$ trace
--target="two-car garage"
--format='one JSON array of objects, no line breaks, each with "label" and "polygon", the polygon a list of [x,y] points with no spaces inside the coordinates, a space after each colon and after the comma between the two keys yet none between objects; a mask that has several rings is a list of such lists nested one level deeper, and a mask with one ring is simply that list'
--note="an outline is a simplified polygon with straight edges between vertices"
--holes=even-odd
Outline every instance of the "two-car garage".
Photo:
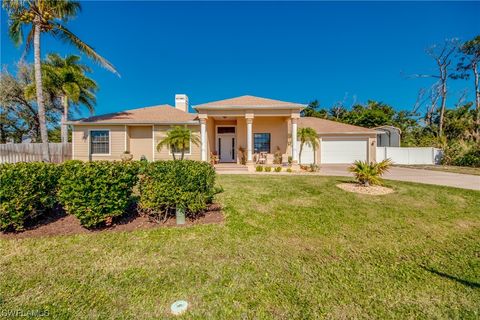
[{"label": "two-car garage", "polygon": [[368,149],[368,139],[363,139],[347,140],[344,138],[322,138],[320,145],[320,162],[323,164],[337,164],[352,163],[357,160],[367,161],[368,157],[367,155]]},{"label": "two-car garage", "polygon": [[[299,127],[310,127],[316,130],[319,135],[319,149],[315,158],[314,152],[310,146],[304,145],[300,159],[301,164],[306,164],[313,163],[315,159],[318,164],[350,164],[357,160],[366,161],[375,161],[376,132],[371,129],[345,124],[324,119],[309,117],[304,117],[299,119]],[[369,145],[373,145],[372,149]]]}]

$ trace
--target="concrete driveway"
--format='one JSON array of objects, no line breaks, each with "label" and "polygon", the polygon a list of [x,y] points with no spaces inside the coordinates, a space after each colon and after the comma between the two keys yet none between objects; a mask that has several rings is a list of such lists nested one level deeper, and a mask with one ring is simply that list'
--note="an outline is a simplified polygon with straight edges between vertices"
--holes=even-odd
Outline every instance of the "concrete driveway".
[{"label": "concrete driveway", "polygon": [[[480,190],[480,176],[453,173],[420,169],[415,169],[400,167],[392,167],[388,173],[383,177],[387,179],[421,183],[448,186],[467,189]],[[321,165],[320,174],[331,176],[352,176],[352,174],[347,171],[348,165]]]}]

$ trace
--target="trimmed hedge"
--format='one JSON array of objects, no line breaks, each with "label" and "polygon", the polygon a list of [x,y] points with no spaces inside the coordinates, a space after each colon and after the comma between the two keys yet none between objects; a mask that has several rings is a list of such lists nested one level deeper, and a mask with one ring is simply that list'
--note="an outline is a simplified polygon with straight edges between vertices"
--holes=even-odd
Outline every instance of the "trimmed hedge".
[{"label": "trimmed hedge", "polygon": [[103,161],[85,162],[72,160],[65,162],[63,166],[62,174],[59,180],[59,184],[58,199],[67,213],[71,214],[77,217],[82,225],[88,228],[100,226],[114,217],[124,214],[130,202],[133,188],[138,180],[137,176],[139,167],[138,163],[134,162],[119,162]]},{"label": "trimmed hedge", "polygon": [[164,219],[175,214],[175,210],[177,206],[185,209],[187,216],[194,217],[206,209],[208,204],[212,202],[214,195],[221,191],[215,187],[215,169],[208,163],[189,160],[178,160],[176,161],[160,161],[148,163],[142,170],[139,189],[140,193],[139,209],[149,215],[158,220],[162,217]]},{"label": "trimmed hedge", "polygon": [[26,163],[0,164],[0,230],[13,230],[18,231],[23,229],[26,222],[44,214],[49,210],[53,208],[56,203],[56,197],[57,183],[60,171],[58,165],[48,163],[36,162]]}]

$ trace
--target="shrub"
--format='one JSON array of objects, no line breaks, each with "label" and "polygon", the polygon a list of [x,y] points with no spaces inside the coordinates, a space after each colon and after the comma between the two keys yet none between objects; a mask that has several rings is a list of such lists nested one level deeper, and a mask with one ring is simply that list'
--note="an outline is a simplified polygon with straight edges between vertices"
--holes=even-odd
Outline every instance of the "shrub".
[{"label": "shrub", "polygon": [[100,226],[114,217],[122,215],[126,210],[131,198],[132,190],[138,179],[137,174],[140,167],[139,162],[117,162],[105,161],[83,162],[74,160],[65,162],[63,166],[62,174],[59,180],[59,184],[58,199],[63,206],[67,213],[71,214],[77,217],[82,225],[88,228]]},{"label": "shrub", "polygon": [[292,169],[291,168],[287,168],[286,171],[287,172],[291,173],[292,171]]},{"label": "shrub", "polygon": [[281,172],[282,171],[282,167],[275,167],[274,171],[277,172]]},{"label": "shrub", "polygon": [[312,163],[311,165],[310,163],[309,170],[311,172],[318,172],[320,169],[318,165]]},{"label": "shrub", "polygon": [[355,179],[361,184],[365,186],[375,185],[381,185],[382,181],[381,176],[389,169],[393,162],[389,159],[386,159],[378,163],[363,161],[355,161],[353,165],[349,169],[350,172],[354,173]]},{"label": "shrub", "polygon": [[162,217],[164,221],[170,216],[174,215],[176,207],[184,208],[187,216],[194,218],[204,210],[213,200],[214,195],[222,190],[215,187],[215,170],[209,163],[187,160],[179,160],[175,161],[158,161],[149,163],[145,168],[140,179],[140,194],[139,209],[158,221]]},{"label": "shrub", "polygon": [[58,165],[47,163],[35,162],[27,163],[4,164],[0,165],[0,230],[23,230],[25,222],[44,214],[56,204],[56,194],[59,171]]},{"label": "shrub", "polygon": [[452,164],[458,166],[476,167],[480,167],[480,148],[476,148],[478,149],[473,149],[469,151],[463,155],[455,159]]},{"label": "shrub", "polygon": [[272,169],[272,167],[268,166],[267,165],[264,169],[265,172],[270,172]]},{"label": "shrub", "polygon": [[257,172],[262,172],[263,170],[263,166],[256,166],[256,168],[255,168]]}]

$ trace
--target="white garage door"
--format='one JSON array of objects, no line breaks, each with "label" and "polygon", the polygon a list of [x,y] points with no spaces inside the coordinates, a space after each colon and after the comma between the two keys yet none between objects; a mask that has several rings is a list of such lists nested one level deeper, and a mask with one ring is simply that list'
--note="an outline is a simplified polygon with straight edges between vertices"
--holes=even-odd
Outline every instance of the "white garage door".
[{"label": "white garage door", "polygon": [[321,164],[352,163],[356,160],[367,161],[367,140],[341,140],[327,139],[323,138],[321,144]]}]

